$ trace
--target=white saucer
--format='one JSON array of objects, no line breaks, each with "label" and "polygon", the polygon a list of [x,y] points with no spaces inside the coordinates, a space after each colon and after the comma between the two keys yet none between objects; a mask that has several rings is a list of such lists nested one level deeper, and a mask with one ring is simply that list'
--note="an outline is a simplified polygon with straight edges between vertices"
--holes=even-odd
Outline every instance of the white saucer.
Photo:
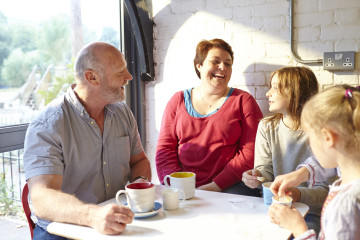
[{"label": "white saucer", "polygon": [[142,213],[135,213],[135,218],[144,218],[153,216],[157,214],[158,214],[162,207],[162,204],[158,202],[156,202],[154,203],[154,207],[153,211]]}]

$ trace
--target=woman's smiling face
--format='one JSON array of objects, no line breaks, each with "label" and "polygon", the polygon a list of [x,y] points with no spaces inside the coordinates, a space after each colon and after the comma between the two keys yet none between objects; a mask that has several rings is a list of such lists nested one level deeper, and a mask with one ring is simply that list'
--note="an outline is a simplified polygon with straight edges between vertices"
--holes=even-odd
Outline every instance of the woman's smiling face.
[{"label": "woman's smiling face", "polygon": [[232,72],[232,58],[228,52],[220,48],[211,48],[208,53],[207,56],[202,65],[198,64],[197,67],[200,73],[201,79],[203,81],[215,88],[222,87],[227,87],[228,83],[230,80]]}]

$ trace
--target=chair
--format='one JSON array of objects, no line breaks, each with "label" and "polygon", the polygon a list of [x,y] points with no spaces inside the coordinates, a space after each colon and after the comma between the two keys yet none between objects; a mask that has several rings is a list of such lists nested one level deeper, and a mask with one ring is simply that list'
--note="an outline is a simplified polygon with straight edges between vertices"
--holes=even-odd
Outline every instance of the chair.
[{"label": "chair", "polygon": [[31,218],[31,211],[29,205],[28,199],[29,191],[28,184],[26,183],[23,188],[22,195],[22,203],[23,209],[25,213],[28,223],[30,230],[31,235],[31,239],[33,239],[33,232],[35,227],[35,223],[34,222]]}]

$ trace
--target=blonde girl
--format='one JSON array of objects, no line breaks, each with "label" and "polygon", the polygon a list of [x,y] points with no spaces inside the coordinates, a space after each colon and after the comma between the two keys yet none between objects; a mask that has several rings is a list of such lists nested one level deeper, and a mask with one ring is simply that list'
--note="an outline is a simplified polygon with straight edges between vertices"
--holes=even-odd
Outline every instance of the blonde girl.
[{"label": "blonde girl", "polygon": [[[311,148],[323,168],[331,168],[340,167],[341,178],[333,183],[330,189],[329,194],[324,204],[322,211],[321,224],[322,228],[318,239],[359,239],[360,233],[360,119],[360,94],[359,87],[355,88],[346,85],[332,87],[316,95],[306,103],[301,118],[301,123],[308,137]],[[296,209],[287,208],[277,204],[272,204],[269,209],[269,214],[273,222],[291,231],[296,239],[315,239],[316,235],[313,230],[308,229],[303,219]]]}]

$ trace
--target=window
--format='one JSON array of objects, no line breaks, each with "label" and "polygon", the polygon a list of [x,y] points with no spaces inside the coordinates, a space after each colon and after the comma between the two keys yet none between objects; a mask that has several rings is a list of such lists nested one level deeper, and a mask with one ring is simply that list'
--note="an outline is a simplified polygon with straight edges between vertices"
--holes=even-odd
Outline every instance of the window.
[{"label": "window", "polygon": [[120,49],[120,18],[119,1],[107,0],[100,1],[94,0],[11,0],[0,5],[0,161],[2,167],[1,176],[12,191],[10,197],[14,199],[20,199],[20,193],[25,181],[22,160],[24,138],[27,126],[34,116],[54,98],[63,94],[74,80],[73,73],[73,60],[83,45],[93,41],[102,41],[107,42]]},{"label": "window", "polygon": [[0,127],[30,122],[37,112],[56,97],[64,93],[73,81],[73,60],[83,45],[93,41],[105,41],[120,49],[120,20],[119,1],[107,0],[102,1],[92,0],[55,0],[51,1],[45,0],[12,0],[0,5]]}]

